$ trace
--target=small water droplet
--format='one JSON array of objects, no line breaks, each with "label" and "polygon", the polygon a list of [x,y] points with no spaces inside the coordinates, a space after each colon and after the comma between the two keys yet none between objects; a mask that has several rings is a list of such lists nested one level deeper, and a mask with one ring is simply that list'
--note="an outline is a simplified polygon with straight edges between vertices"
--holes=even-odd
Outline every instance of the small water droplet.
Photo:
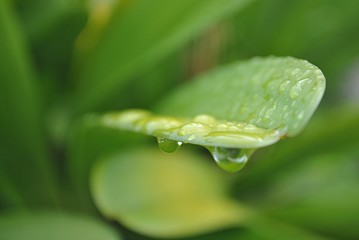
[{"label": "small water droplet", "polygon": [[196,138],[195,134],[190,134],[192,135],[188,136],[188,141],[191,141],[195,139]]},{"label": "small water droplet", "polygon": [[286,91],[290,83],[291,82],[287,80],[287,81],[284,82],[280,85],[279,90],[281,92],[282,92]]},{"label": "small water droplet", "polygon": [[263,118],[266,120],[271,119],[273,114],[274,114],[275,109],[273,108],[269,108],[265,113]]},{"label": "small water droplet", "polygon": [[216,126],[216,129],[219,131],[227,131],[228,130],[228,126],[225,124],[220,124]]},{"label": "small water droplet", "polygon": [[233,126],[229,126],[228,130],[231,131],[240,131],[241,129],[239,127],[235,126],[231,125]]},{"label": "small water droplet", "polygon": [[302,90],[302,88],[298,85],[297,85],[293,87],[290,92],[290,97],[293,99],[297,98],[300,94],[300,93]]},{"label": "small water droplet", "polygon": [[193,134],[201,132],[205,132],[208,131],[209,127],[204,124],[200,123],[188,123],[180,128],[178,134],[181,136]]},{"label": "small water droplet", "polygon": [[299,123],[297,122],[292,125],[293,129],[297,129],[299,127]]},{"label": "small water droplet", "polygon": [[250,156],[254,151],[254,149],[240,149],[232,148],[214,147],[210,147],[208,148],[219,167],[226,171],[231,172],[236,172],[242,169],[246,164]]},{"label": "small water droplet", "polygon": [[251,124],[247,124],[244,128],[243,130],[246,131],[252,131],[257,129],[257,127],[255,125]]},{"label": "small water droplet", "polygon": [[179,142],[165,138],[158,137],[157,140],[159,148],[164,152],[169,153],[173,153],[177,151],[180,147],[182,144],[182,142]]},{"label": "small water droplet", "polygon": [[298,111],[297,113],[296,111],[296,115],[298,119],[302,119],[304,116],[304,111]]},{"label": "small water droplet", "polygon": [[291,75],[294,76],[298,75],[301,71],[299,68],[295,68],[292,72]]}]

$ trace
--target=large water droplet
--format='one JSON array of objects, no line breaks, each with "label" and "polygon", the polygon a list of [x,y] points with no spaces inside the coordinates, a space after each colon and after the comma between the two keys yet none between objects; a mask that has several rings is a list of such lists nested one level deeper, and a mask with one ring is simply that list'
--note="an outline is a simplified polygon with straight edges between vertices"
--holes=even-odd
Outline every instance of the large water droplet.
[{"label": "large water droplet", "polygon": [[255,150],[253,149],[240,149],[232,148],[214,147],[210,147],[208,148],[219,167],[226,171],[231,172],[236,172],[242,169],[246,164],[248,160],[251,155]]},{"label": "large water droplet", "polygon": [[182,142],[179,142],[172,140],[164,138],[159,138],[161,137],[157,138],[158,145],[160,149],[164,152],[169,153],[173,153],[177,151],[180,147],[182,144]]}]

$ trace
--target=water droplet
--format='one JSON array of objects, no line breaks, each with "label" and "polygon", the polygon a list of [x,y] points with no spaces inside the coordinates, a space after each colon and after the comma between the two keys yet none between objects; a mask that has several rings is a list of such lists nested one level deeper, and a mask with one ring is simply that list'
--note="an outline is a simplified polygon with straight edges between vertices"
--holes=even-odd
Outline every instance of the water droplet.
[{"label": "water droplet", "polygon": [[188,138],[188,141],[191,141],[195,139],[196,138],[195,134],[191,134]]},{"label": "water droplet", "polygon": [[297,84],[298,86],[298,83],[301,88],[305,86],[306,85],[310,85],[312,82],[313,81],[309,78],[306,78],[299,80]]},{"label": "water droplet", "polygon": [[193,134],[201,132],[205,132],[208,131],[209,127],[203,124],[199,123],[190,123],[185,125],[180,128],[178,134],[181,136]]},{"label": "water droplet", "polygon": [[298,111],[297,113],[296,111],[296,115],[298,119],[302,119],[304,116],[304,111]]},{"label": "water droplet", "polygon": [[281,92],[282,92],[286,91],[289,85],[290,85],[290,80],[289,82],[288,80],[284,82],[280,85],[279,90]]},{"label": "water droplet", "polygon": [[227,131],[228,130],[228,126],[225,124],[220,124],[216,126],[216,129],[219,131]]},{"label": "water droplet", "polygon": [[266,120],[267,120],[271,119],[273,114],[274,114],[275,109],[273,108],[269,108],[265,113],[263,118]]},{"label": "water droplet", "polygon": [[228,130],[231,131],[238,131],[242,130],[238,127],[233,125],[231,126],[229,126]]},{"label": "water droplet", "polygon": [[243,130],[246,131],[250,131],[257,130],[257,127],[255,125],[251,124],[247,124],[244,128]]},{"label": "water droplet", "polygon": [[254,149],[240,149],[232,148],[214,147],[210,147],[207,149],[209,149],[214,159],[220,168],[221,168],[226,171],[231,172],[236,172],[242,169],[246,164],[250,156],[254,151]]},{"label": "water droplet", "polygon": [[294,76],[298,75],[301,71],[299,68],[295,68],[292,72],[291,75]]},{"label": "water droplet", "polygon": [[160,138],[157,138],[158,145],[160,149],[164,152],[169,153],[173,153],[177,151],[180,147],[182,144],[182,142],[179,142],[165,138],[164,138],[158,137]]},{"label": "water droplet", "polygon": [[299,85],[297,85],[293,87],[290,92],[290,97],[293,99],[297,98],[299,96],[302,89]]}]

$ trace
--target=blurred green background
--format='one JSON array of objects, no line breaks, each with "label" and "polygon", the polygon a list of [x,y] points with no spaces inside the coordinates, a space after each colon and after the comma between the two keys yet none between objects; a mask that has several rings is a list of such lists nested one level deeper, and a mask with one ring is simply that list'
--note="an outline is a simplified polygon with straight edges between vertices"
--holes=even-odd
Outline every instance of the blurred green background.
[{"label": "blurred green background", "polygon": [[[353,0],[172,0],[0,0],[0,239],[76,239],[86,233],[89,239],[170,239],[359,239],[359,1]],[[235,174],[224,173],[218,169],[208,153],[201,148],[187,145],[175,158],[194,159],[179,165],[168,165],[160,161],[154,139],[91,125],[91,113],[137,108],[152,109],[170,92],[199,74],[233,61],[268,55],[289,56],[305,59],[319,67],[326,74],[327,88],[321,104],[305,131],[298,136],[258,151],[244,170]],[[107,215],[94,202],[90,190],[90,176],[95,162],[103,158],[133,159],[132,164],[116,165],[123,173],[107,180],[109,188],[119,186],[129,191],[120,192],[114,205],[124,203],[123,220],[116,223],[103,217]],[[236,224],[215,220],[210,224],[195,213],[182,216],[162,214],[163,209],[179,209],[184,212],[189,211],[176,196],[181,196],[186,199],[210,199],[215,195],[228,199],[265,217],[265,220],[251,222],[244,220]],[[150,210],[147,217],[141,216],[141,210],[130,204],[137,201]],[[180,227],[192,221],[196,227],[188,233]],[[170,232],[168,236],[157,236],[146,229],[158,228],[157,232]],[[141,168],[143,159],[153,163],[153,167]],[[182,169],[194,168],[193,173],[177,174]],[[176,230],[166,229],[166,221],[173,222]],[[154,223],[152,216],[161,215],[162,222]],[[127,212],[130,205],[136,209]],[[209,193],[201,194],[204,187]],[[211,218],[217,219],[215,210]],[[194,177],[203,174],[203,179]]]}]

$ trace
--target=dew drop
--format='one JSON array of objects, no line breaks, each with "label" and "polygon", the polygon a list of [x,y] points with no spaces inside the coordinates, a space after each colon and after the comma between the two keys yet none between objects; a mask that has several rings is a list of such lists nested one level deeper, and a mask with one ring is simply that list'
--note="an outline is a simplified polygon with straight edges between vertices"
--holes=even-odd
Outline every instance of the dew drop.
[{"label": "dew drop", "polygon": [[292,72],[291,74],[292,76],[296,76],[301,72],[299,68],[295,68]]},{"label": "dew drop", "polygon": [[182,144],[182,142],[179,142],[165,138],[158,137],[157,140],[159,148],[164,152],[169,153],[173,153],[177,151],[180,147]]},{"label": "dew drop", "polygon": [[302,119],[303,119],[304,115],[304,112],[303,111],[299,111],[295,113],[297,114],[296,115],[299,120]]},{"label": "dew drop", "polygon": [[290,85],[290,80],[289,82],[288,80],[284,82],[280,85],[279,90],[281,93],[286,91],[289,85]]},{"label": "dew drop", "polygon": [[188,141],[192,141],[196,138],[195,134],[190,134],[192,135],[188,136]]},{"label": "dew drop", "polygon": [[269,108],[265,113],[263,118],[266,120],[271,119],[274,113],[275,109],[273,108]]},{"label": "dew drop", "polygon": [[301,87],[296,85],[296,86],[293,87],[290,92],[290,97],[293,99],[297,98],[300,94],[302,89],[301,88]]},{"label": "dew drop", "polygon": [[242,169],[246,164],[249,158],[254,151],[254,149],[240,149],[232,148],[214,147],[210,147],[208,148],[219,167],[226,171],[231,172],[236,172]]},{"label": "dew drop", "polygon": [[217,130],[220,131],[227,131],[228,130],[228,126],[225,124],[220,124],[216,126]]},{"label": "dew drop", "polygon": [[201,123],[190,123],[185,125],[180,128],[178,134],[181,136],[193,134],[201,132],[205,132],[208,131],[209,127]]}]

